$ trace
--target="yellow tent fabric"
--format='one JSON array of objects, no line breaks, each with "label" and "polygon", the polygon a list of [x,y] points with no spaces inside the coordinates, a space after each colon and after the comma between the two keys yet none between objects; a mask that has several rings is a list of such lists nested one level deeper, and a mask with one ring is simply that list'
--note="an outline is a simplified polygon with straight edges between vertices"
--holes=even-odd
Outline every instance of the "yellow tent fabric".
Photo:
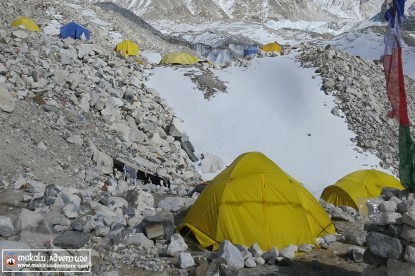
[{"label": "yellow tent fabric", "polygon": [[137,56],[139,52],[139,46],[135,43],[130,40],[125,40],[119,43],[118,43],[114,49],[117,53],[120,52],[125,56],[127,57],[130,56]]},{"label": "yellow tent fabric", "polygon": [[11,26],[16,27],[23,25],[27,30],[35,32],[40,31],[42,31],[41,30],[37,24],[33,22],[30,18],[24,16],[17,19],[11,23]]},{"label": "yellow tent fabric", "polygon": [[306,243],[315,244],[315,238],[330,233],[334,233],[335,229],[326,213],[315,197],[310,193],[297,181],[282,170],[262,153],[256,152],[250,152],[241,155],[230,165],[218,175],[209,183],[191,208],[178,228],[181,233],[188,234],[189,227],[200,244],[205,248],[210,247],[214,250],[218,249],[219,244],[224,240],[228,240],[236,244],[250,246],[256,241],[264,251],[274,247],[281,248],[291,244],[299,244]]},{"label": "yellow tent fabric", "polygon": [[275,51],[281,53],[282,51],[282,46],[277,43],[269,43],[261,47],[261,50],[267,52],[273,52]]},{"label": "yellow tent fabric", "polygon": [[345,176],[339,180],[333,185],[326,187],[322,193],[321,198],[327,202],[329,202],[337,206],[349,206],[359,211],[358,202],[358,198],[370,198],[380,196],[383,187],[391,187],[403,190],[404,188],[398,179],[386,173],[375,170],[358,170],[360,171],[353,172]]},{"label": "yellow tent fabric", "polygon": [[163,56],[161,62],[159,63],[164,64],[181,64],[185,65],[194,64],[198,62],[199,61],[198,58],[192,55],[185,52],[178,51],[176,52],[172,52]]}]

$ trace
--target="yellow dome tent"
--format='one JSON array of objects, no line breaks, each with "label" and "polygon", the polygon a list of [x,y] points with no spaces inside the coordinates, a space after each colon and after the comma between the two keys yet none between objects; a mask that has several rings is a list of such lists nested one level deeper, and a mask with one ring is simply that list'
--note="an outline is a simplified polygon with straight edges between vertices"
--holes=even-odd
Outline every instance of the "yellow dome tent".
[{"label": "yellow dome tent", "polygon": [[282,51],[282,46],[277,43],[273,42],[275,43],[269,43],[261,47],[261,50],[267,52],[277,52],[281,53]]},{"label": "yellow dome tent", "polygon": [[185,52],[178,51],[176,52],[172,52],[163,56],[161,62],[159,63],[164,64],[181,64],[185,65],[194,64],[198,62],[199,61],[198,58],[192,55]]},{"label": "yellow dome tent", "polygon": [[128,57],[129,56],[138,56],[139,50],[139,46],[135,43],[130,40],[125,40],[119,43],[118,43],[114,49],[117,53],[121,52],[124,56]]},{"label": "yellow dome tent", "polygon": [[333,185],[326,187],[322,193],[321,198],[327,202],[334,204],[336,206],[349,206],[359,211],[358,202],[358,198],[370,198],[380,196],[383,187],[391,187],[403,190],[404,188],[398,179],[386,173],[375,170],[360,170],[349,174],[340,179]]},{"label": "yellow dome tent", "polygon": [[228,240],[236,244],[251,246],[255,241],[265,251],[275,246],[279,249],[290,244],[315,243],[315,239],[329,233],[334,233],[335,229],[326,213],[315,197],[309,192],[297,181],[287,174],[263,154],[258,152],[250,152],[241,155],[230,165],[212,180],[202,192],[178,228],[182,234],[187,235],[190,229],[200,244],[205,248],[212,247],[213,250],[217,250],[220,242]]},{"label": "yellow dome tent", "polygon": [[24,16],[17,19],[11,23],[11,26],[16,27],[23,25],[27,30],[35,32],[40,31],[42,31],[41,30],[37,24],[35,23],[29,18],[25,16]]}]

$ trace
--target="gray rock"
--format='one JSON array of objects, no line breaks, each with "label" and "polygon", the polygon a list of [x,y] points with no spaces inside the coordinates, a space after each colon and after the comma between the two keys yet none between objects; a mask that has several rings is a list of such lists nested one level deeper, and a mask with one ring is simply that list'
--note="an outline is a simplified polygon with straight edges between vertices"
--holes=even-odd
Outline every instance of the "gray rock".
[{"label": "gray rock", "polygon": [[83,139],[78,135],[72,135],[68,137],[67,140],[69,143],[79,145],[81,146],[83,143]]},{"label": "gray rock", "polygon": [[367,264],[374,265],[386,265],[387,259],[388,258],[381,257],[374,254],[373,254],[369,248],[368,248],[364,251],[363,258],[363,262]]},{"label": "gray rock", "polygon": [[136,245],[149,249],[154,246],[154,242],[146,237],[143,233],[133,233],[135,234],[130,234],[127,241],[127,244],[131,245],[132,244]]},{"label": "gray rock", "polygon": [[0,83],[0,110],[10,113],[15,109],[15,100],[10,93],[7,88],[4,84]]},{"label": "gray rock", "polygon": [[49,206],[53,205],[56,200],[59,190],[54,184],[50,184],[45,187],[45,194],[44,192],[45,199],[45,203],[48,207]]},{"label": "gray rock", "polygon": [[401,236],[404,239],[410,242],[415,242],[415,228],[413,228],[410,226],[406,224],[404,224],[402,229]]},{"label": "gray rock", "polygon": [[61,58],[61,63],[64,65],[69,65],[73,64],[76,59],[77,59],[77,55],[75,50],[73,49],[61,49],[59,50]]},{"label": "gray rock", "polygon": [[174,222],[174,218],[172,214],[164,214],[166,215],[161,215],[149,216],[145,217],[142,221],[142,225],[145,229],[147,226],[162,225],[163,231],[165,238],[165,239],[170,240],[175,230]]},{"label": "gray rock", "polygon": [[77,46],[78,52],[78,56],[81,60],[82,59],[86,56],[95,54],[94,53],[94,51],[92,50],[90,45],[86,44],[81,44]]},{"label": "gray rock", "polygon": [[345,238],[348,243],[356,245],[363,246],[366,241],[367,232],[365,230],[361,229],[352,229],[354,230],[350,230],[345,233]]},{"label": "gray rock", "polygon": [[24,31],[20,30],[13,30],[12,33],[12,37],[15,38],[24,39],[28,38],[28,34]]},{"label": "gray rock", "polygon": [[99,167],[103,174],[109,174],[113,172],[113,160],[110,156],[105,153],[100,151],[95,148],[94,151],[93,158],[92,158],[94,162],[96,162],[98,169]]},{"label": "gray rock", "polygon": [[95,235],[99,237],[105,237],[109,234],[110,230],[110,227],[103,225],[105,224],[99,223],[95,226]]},{"label": "gray rock", "polygon": [[270,249],[263,254],[262,255],[261,257],[266,261],[264,262],[269,262],[267,261],[271,260],[275,261],[279,256],[279,252],[277,248],[275,247],[274,247]]},{"label": "gray rock", "polygon": [[332,216],[330,217],[334,220],[340,220],[352,222],[354,221],[354,218],[347,213],[345,212],[341,209],[337,207],[334,207],[330,208],[326,211]]},{"label": "gray rock", "polygon": [[78,232],[70,231],[68,231],[58,236],[53,240],[53,244],[58,247],[66,249],[77,249],[82,248],[85,244],[89,242],[90,238],[90,234],[82,234]]},{"label": "gray rock", "polygon": [[79,210],[79,206],[73,203],[67,203],[62,209],[62,211],[66,217],[70,219],[77,218],[79,214],[78,215]]},{"label": "gray rock", "polygon": [[5,216],[0,216],[0,236],[6,238],[10,237],[14,235],[14,227],[10,218]]},{"label": "gray rock", "polygon": [[180,252],[179,256],[178,257],[178,263],[179,265],[182,269],[186,269],[195,265],[195,262],[193,258],[190,253],[186,252]]},{"label": "gray rock", "polygon": [[158,207],[161,208],[173,211],[177,211],[184,207],[186,207],[190,206],[194,203],[195,199],[193,198],[172,197],[171,197],[167,197],[163,199],[158,203]]},{"label": "gray rock", "polygon": [[238,248],[233,245],[230,241],[226,240],[220,244],[218,251],[218,254],[219,258],[225,259],[227,263],[229,266],[233,266],[239,269],[244,267],[244,260]]},{"label": "gray rock", "polygon": [[395,212],[397,209],[397,203],[393,201],[386,201],[381,203],[380,203],[378,207],[380,211],[387,212]]},{"label": "gray rock", "polygon": [[70,225],[71,228],[76,231],[83,232],[84,230],[84,226],[86,223],[83,219],[79,218],[77,218],[77,219],[73,221]]},{"label": "gray rock", "polygon": [[28,244],[36,248],[43,245],[47,240],[56,236],[57,234],[55,230],[51,226],[47,220],[40,214],[23,208],[18,216],[14,221],[15,232],[21,242]]},{"label": "gray rock", "polygon": [[390,237],[386,235],[380,233],[374,232],[369,232],[367,236],[367,242],[368,246],[373,254],[386,258],[391,258],[398,259],[402,256],[403,252],[403,247],[402,243],[399,239]]},{"label": "gray rock", "polygon": [[180,234],[175,234],[171,236],[171,238],[170,243],[167,248],[167,254],[171,256],[175,256],[179,254],[180,252],[185,251],[188,247],[183,238]]},{"label": "gray rock", "polygon": [[404,256],[404,259],[412,263],[415,263],[415,244],[408,244],[410,245],[406,245]]},{"label": "gray rock", "polygon": [[413,213],[405,212],[402,216],[402,222],[414,228],[415,228],[415,213]]},{"label": "gray rock", "polygon": [[262,249],[259,246],[256,242],[249,248],[249,251],[252,255],[254,257],[261,257],[263,253]]},{"label": "gray rock", "polygon": [[213,173],[224,168],[225,165],[223,161],[216,156],[211,154],[205,153],[203,158],[200,163],[202,172],[204,174],[209,173]]},{"label": "gray rock", "polygon": [[245,267],[249,268],[253,268],[257,266],[257,264],[254,259],[253,257],[248,257],[250,258],[245,259],[244,263]]},{"label": "gray rock", "polygon": [[312,251],[314,249],[310,246],[312,245],[306,244],[300,244],[298,248],[298,252],[303,252],[308,253]]},{"label": "gray rock", "polygon": [[111,245],[125,244],[128,239],[129,235],[129,230],[124,227],[124,225],[118,224],[112,228],[109,234],[109,241]]},{"label": "gray rock", "polygon": [[184,131],[183,120],[177,117],[173,117],[172,121],[170,125],[169,131],[169,135],[174,137],[177,138],[181,138],[183,135]]},{"label": "gray rock", "polygon": [[288,245],[288,246],[279,251],[279,256],[284,257],[282,258],[287,258],[291,259],[295,257],[296,252],[298,251],[298,247],[295,245]]},{"label": "gray rock", "polygon": [[45,184],[39,181],[32,180],[28,180],[27,182],[27,186],[26,190],[31,193],[33,193],[44,194],[46,189],[46,188]]},{"label": "gray rock", "polygon": [[405,276],[414,275],[415,268],[415,264],[410,262],[406,262],[398,260],[396,260],[392,258],[388,258],[387,263],[387,275],[400,276]]},{"label": "gray rock", "polygon": [[261,257],[253,257],[254,260],[257,265],[261,265],[265,264],[265,260]]},{"label": "gray rock", "polygon": [[328,234],[328,235],[323,236],[323,238],[325,242],[326,243],[330,243],[336,241],[337,239],[335,235]]},{"label": "gray rock", "polygon": [[348,214],[353,217],[355,217],[357,215],[357,211],[353,208],[349,206],[339,206],[340,209]]}]

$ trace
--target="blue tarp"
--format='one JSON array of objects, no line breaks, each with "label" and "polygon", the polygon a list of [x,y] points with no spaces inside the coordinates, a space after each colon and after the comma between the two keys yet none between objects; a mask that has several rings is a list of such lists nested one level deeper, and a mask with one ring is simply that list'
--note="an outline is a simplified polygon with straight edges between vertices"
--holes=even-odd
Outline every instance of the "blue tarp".
[{"label": "blue tarp", "polygon": [[244,49],[244,57],[250,55],[258,53],[258,48],[256,47],[250,47],[246,49]]},{"label": "blue tarp", "polygon": [[60,28],[60,34],[61,38],[66,39],[64,38],[70,37],[74,39],[81,39],[81,37],[83,34],[88,41],[90,38],[90,31],[86,28],[83,26],[79,24],[74,22],[71,22],[65,25]]}]

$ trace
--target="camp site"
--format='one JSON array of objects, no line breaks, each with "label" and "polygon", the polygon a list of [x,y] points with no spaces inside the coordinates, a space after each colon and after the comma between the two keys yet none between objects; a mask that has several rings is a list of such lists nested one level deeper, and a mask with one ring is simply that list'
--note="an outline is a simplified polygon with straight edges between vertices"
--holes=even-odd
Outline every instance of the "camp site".
[{"label": "camp site", "polygon": [[388,276],[415,275],[415,150],[413,137],[415,124],[415,30],[413,26],[415,3],[401,0],[375,1],[269,1],[159,0],[145,1],[12,0],[0,2],[0,244],[2,254],[1,275],[157,275],[234,276],[267,275]]}]

